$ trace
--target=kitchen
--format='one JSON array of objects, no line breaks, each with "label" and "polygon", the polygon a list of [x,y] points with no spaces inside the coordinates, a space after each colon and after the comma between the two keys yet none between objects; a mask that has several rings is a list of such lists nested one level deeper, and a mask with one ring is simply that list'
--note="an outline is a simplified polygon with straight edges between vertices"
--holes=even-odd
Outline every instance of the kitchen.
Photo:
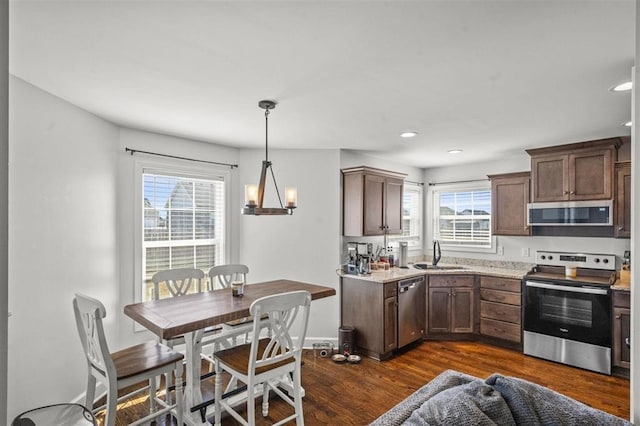
[{"label": "kitchen", "polygon": [[[262,158],[262,120],[255,104],[262,96],[255,91],[244,113],[259,142],[251,150],[202,143],[192,139],[135,128],[134,123],[118,126],[70,103],[33,83],[16,70],[10,78],[12,123],[11,132],[11,185],[20,185],[20,191],[11,191],[11,271],[9,308],[12,312],[9,323],[21,323],[18,330],[12,328],[9,341],[10,353],[9,383],[16,383],[8,403],[17,410],[45,400],[29,401],[30,390],[40,386],[44,394],[58,393],[66,399],[75,397],[74,389],[60,390],[55,371],[65,371],[65,363],[48,358],[47,353],[65,353],[75,362],[79,357],[77,337],[72,333],[73,325],[69,310],[59,310],[53,306],[68,307],[77,280],[86,280],[87,289],[104,298],[111,315],[113,335],[123,344],[132,343],[142,338],[132,332],[132,323],[116,318],[123,305],[133,302],[131,283],[135,268],[131,201],[134,195],[135,158],[124,152],[126,147],[241,164],[233,173],[230,210],[236,213],[242,204],[242,184],[255,181]],[[407,180],[426,183],[484,179],[489,174],[530,170],[530,160],[523,149],[503,151],[494,157],[479,158],[478,150],[467,150],[468,155],[478,156],[477,161],[456,165],[445,157],[425,168],[414,166],[410,163],[366,154],[356,149],[338,148],[297,149],[291,146],[272,150],[271,156],[279,182],[297,184],[299,189],[299,207],[292,216],[279,218],[250,218],[232,214],[230,226],[234,239],[230,257],[251,264],[254,282],[269,279],[275,268],[297,279],[338,284],[334,269],[344,261],[347,241],[341,235],[340,169],[364,165],[406,173]],[[504,254],[474,253],[463,257],[532,263],[536,251],[548,249],[550,243],[561,252],[582,249],[586,252],[623,254],[631,242],[610,238],[504,236],[497,238]],[[309,335],[320,341],[336,337],[340,314],[339,304],[326,301],[312,313]],[[42,259],[39,268],[48,268],[59,292],[32,294],[30,277],[24,277],[17,271],[33,269],[33,258]],[[296,120],[289,118],[295,109],[313,116],[315,111],[300,107],[288,109],[286,100],[282,100],[273,114],[273,131],[286,129]],[[535,147],[586,140],[561,134],[538,141]],[[428,257],[432,236],[427,233],[433,218],[429,208],[424,211],[424,248]],[[29,366],[45,362],[50,368],[39,376],[26,374]],[[42,315],[28,315],[31,300],[36,307],[48,307]],[[81,372],[66,371],[69,382],[81,383]],[[93,203],[89,203],[74,190],[93,194]],[[70,271],[59,266],[71,261],[79,267]],[[55,200],[67,201],[68,209],[62,209]],[[41,330],[43,323],[48,323],[55,316],[50,329]],[[23,335],[34,336],[33,342],[23,343]],[[382,121],[378,115],[357,118]],[[321,120],[327,127],[339,118]],[[425,186],[424,199],[429,200],[429,187]],[[528,248],[529,256],[522,256],[522,248]],[[618,135],[609,131],[600,137]],[[442,258],[453,255],[445,249]],[[367,98],[366,103],[375,104],[375,99]],[[405,142],[393,146],[399,151]],[[359,139],[350,134],[343,139]],[[85,235],[96,236],[88,242]],[[43,133],[49,143],[42,143]],[[208,102],[217,103],[213,95]],[[44,220],[41,211],[48,211]]]},{"label": "kitchen", "polygon": [[[440,243],[434,242],[431,265],[418,263],[409,268],[388,268],[378,272],[380,250],[373,251],[374,242],[366,244],[347,243],[350,261],[342,273],[342,324],[361,328],[360,335],[356,340],[366,354],[377,359],[386,359],[397,349],[412,341],[424,339],[497,338],[509,347],[540,357],[611,374],[611,331],[614,321],[611,311],[611,296],[607,289],[616,281],[616,270],[622,266],[622,255],[589,255],[562,253],[553,240],[567,235],[577,238],[595,235],[623,236],[624,224],[630,221],[630,209],[628,205],[623,216],[614,221],[611,197],[621,202],[615,211],[623,210],[625,178],[614,180],[614,165],[625,166],[625,162],[617,163],[619,146],[623,146],[623,139],[614,138],[529,151],[534,172],[491,176],[493,207],[491,218],[499,257],[504,255],[500,247],[502,235],[555,235],[546,241],[553,244],[553,252],[537,250],[530,262],[480,261],[472,256],[446,258],[447,267],[436,265],[440,259]],[[377,217],[376,203],[364,204],[364,213],[350,204],[375,196],[377,186],[373,176],[387,176],[386,219],[390,226],[382,226],[384,237],[383,247],[387,247],[388,229],[395,229],[395,212],[397,201],[393,196],[393,185],[402,175],[369,168],[357,167],[343,170],[344,194],[344,234],[359,236],[382,233],[366,222]],[[560,158],[566,152],[574,159],[576,182],[570,184],[574,200],[566,216],[571,222],[558,221],[558,202],[547,202],[546,187],[558,186],[549,177],[549,169],[540,174],[541,164]],[[404,279],[421,275],[416,266],[427,266],[428,291],[423,280],[414,290],[415,297],[421,299],[419,324],[403,317],[405,293]],[[559,321],[561,331],[573,337],[568,340],[546,337],[546,329],[555,330],[554,322],[543,326],[546,317],[554,317],[562,313],[539,312],[537,308],[553,310],[557,306],[584,306],[589,312],[574,318],[569,314]],[[573,267],[573,276],[567,284],[562,271],[555,271],[558,280],[545,279],[557,287],[540,283],[537,272],[544,265]],[[607,290],[574,288],[580,281],[599,282],[588,279],[587,272],[596,273],[602,269],[601,283]],[[620,361],[622,346],[620,340],[614,344],[614,365],[629,367],[629,353]],[[561,288],[582,293],[603,293],[602,298],[574,296],[556,290]],[[573,341],[595,341],[601,346],[591,346],[581,343],[579,348],[569,348]],[[564,328],[573,323],[588,325],[580,331],[570,331]],[[413,340],[403,341],[404,328],[410,329],[414,335]],[[455,239],[442,228],[442,219],[437,219],[441,226],[436,229],[455,243]],[[530,257],[529,243],[520,249],[523,257]],[[578,181],[583,160],[589,172]],[[628,239],[620,245],[628,262]],[[384,250],[382,259],[394,263],[393,255]],[[520,280],[526,276],[526,282],[521,303]],[[564,349],[562,356],[555,356],[555,343]],[[533,297],[547,298],[550,302],[529,302]],[[551,288],[549,297],[534,288]],[[398,259],[398,244],[389,246]],[[525,331],[521,339],[521,317],[524,317]],[[401,253],[402,267],[406,267],[406,253]],[[355,259],[361,261],[354,269],[354,253],[361,253]],[[614,292],[614,296],[629,297],[626,292]],[[367,301],[363,309],[358,308],[360,298]],[[353,224],[355,213],[364,220]],[[545,334],[533,333],[527,330],[545,330]],[[507,315],[508,321],[501,321],[500,315]],[[467,233],[461,231],[462,238],[469,238]],[[628,377],[628,370],[618,371]],[[575,278],[577,264],[580,276]],[[575,201],[580,198],[594,201]]]}]

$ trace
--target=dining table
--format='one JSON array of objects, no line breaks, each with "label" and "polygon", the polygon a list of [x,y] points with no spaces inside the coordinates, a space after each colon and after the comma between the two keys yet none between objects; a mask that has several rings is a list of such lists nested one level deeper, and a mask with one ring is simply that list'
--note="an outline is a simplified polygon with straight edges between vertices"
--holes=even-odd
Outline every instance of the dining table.
[{"label": "dining table", "polygon": [[335,295],[337,291],[331,287],[284,279],[268,281],[244,285],[244,293],[242,297],[234,297],[230,288],[203,292],[126,305],[123,310],[126,315],[162,339],[169,339],[184,335],[186,362],[186,385],[184,390],[185,408],[184,419],[187,424],[195,425],[206,424],[206,417],[210,415],[206,409],[212,406],[203,400],[201,385],[201,361],[202,341],[205,329],[219,326],[228,322],[250,317],[250,306],[256,300],[263,297],[287,292],[304,290],[310,292],[312,301]]}]

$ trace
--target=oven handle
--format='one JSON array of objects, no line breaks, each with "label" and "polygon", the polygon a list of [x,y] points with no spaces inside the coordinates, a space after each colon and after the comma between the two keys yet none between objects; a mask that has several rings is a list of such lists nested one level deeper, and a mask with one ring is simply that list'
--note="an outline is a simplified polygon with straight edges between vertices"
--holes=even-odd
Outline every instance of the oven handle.
[{"label": "oven handle", "polygon": [[608,289],[600,289],[596,288],[580,287],[566,286],[554,284],[543,283],[531,281],[526,281],[526,287],[534,287],[547,289],[568,291],[569,292],[604,295],[608,295]]}]

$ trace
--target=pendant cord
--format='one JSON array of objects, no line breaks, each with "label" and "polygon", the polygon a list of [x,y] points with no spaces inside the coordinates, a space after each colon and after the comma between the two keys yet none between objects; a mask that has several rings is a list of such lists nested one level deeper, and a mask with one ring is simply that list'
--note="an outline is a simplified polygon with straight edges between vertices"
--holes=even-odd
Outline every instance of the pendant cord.
[{"label": "pendant cord", "polygon": [[269,108],[266,108],[265,111],[265,161],[269,162],[268,161],[268,122]]},{"label": "pendant cord", "polygon": [[268,118],[270,111],[268,107],[265,110],[265,160],[270,171],[274,184],[276,192],[279,202],[281,208],[283,208],[283,204],[281,198],[278,187],[274,172],[272,167],[268,160]]}]

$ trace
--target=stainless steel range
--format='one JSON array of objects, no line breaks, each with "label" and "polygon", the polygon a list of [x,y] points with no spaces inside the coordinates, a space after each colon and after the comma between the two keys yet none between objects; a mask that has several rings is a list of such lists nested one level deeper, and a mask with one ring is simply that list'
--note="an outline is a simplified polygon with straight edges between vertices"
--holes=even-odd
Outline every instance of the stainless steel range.
[{"label": "stainless steel range", "polygon": [[606,374],[611,374],[611,294],[610,285],[615,281],[616,255],[555,252],[540,252],[536,253],[537,266],[525,276],[523,296],[524,302],[524,324],[523,345],[525,354],[534,356]]}]

